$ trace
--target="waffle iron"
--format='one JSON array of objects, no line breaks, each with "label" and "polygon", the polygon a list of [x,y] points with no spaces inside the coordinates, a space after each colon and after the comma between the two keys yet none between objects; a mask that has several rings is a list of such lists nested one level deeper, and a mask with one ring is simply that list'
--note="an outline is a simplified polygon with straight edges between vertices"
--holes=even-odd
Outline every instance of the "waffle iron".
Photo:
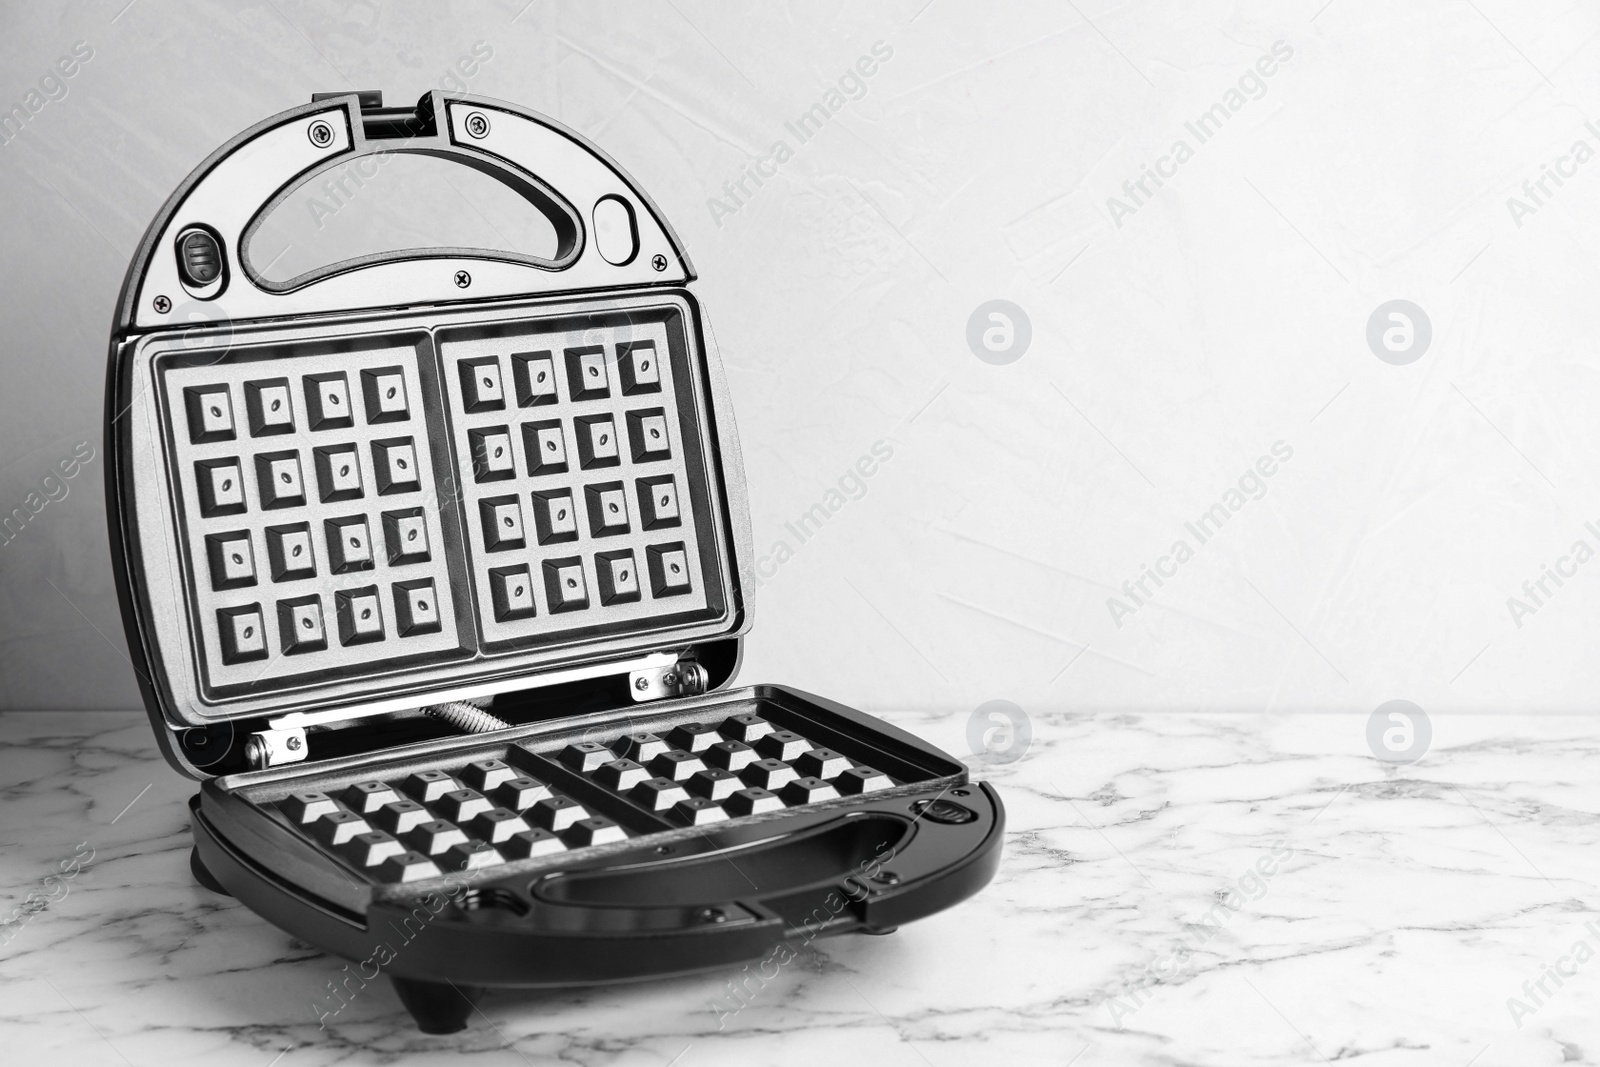
[{"label": "waffle iron", "polygon": [[[353,962],[336,997],[385,975],[425,1032],[462,1028],[480,988],[617,982],[728,967],[824,936],[885,933],[975,894],[997,870],[1004,811],[992,787],[970,782],[962,763],[910,734],[831,701],[776,684],[731,688],[750,621],[746,576],[753,555],[743,473],[726,383],[681,244],[648,196],[597,146],[548,118],[498,100],[433,91],[412,108],[385,107],[379,93],[325,94],[244,131],[204,161],[167,200],[140,244],[124,281],[110,344],[106,403],[107,507],[119,599],[141,693],[166,761],[201,785],[192,802],[193,876],[302,940]],[[550,219],[556,249],[544,257],[458,246],[376,254],[276,283],[245,256],[254,229],[296,188],[337,168],[360,175],[394,152],[428,154],[497,178]],[[323,999],[323,1023],[343,999]]]}]

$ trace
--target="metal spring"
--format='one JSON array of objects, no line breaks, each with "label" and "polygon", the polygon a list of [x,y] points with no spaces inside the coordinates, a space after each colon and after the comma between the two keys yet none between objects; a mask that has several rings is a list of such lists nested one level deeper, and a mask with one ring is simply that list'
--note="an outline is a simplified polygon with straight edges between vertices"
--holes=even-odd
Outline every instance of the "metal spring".
[{"label": "metal spring", "polygon": [[454,701],[426,707],[422,709],[425,714],[444,722],[466,733],[480,733],[509,728],[510,724],[505,722],[476,706],[476,702]]}]

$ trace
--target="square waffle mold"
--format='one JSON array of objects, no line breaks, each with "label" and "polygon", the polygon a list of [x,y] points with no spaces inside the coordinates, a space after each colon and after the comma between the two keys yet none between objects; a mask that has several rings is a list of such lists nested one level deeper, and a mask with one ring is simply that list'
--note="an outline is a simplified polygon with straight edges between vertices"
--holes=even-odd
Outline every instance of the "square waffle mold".
[{"label": "square waffle mold", "polygon": [[457,653],[466,645],[450,590],[450,562],[439,509],[434,459],[419,379],[423,339],[401,337],[338,356],[296,349],[273,358],[206,360],[205,354],[157,361],[162,398],[170,416],[167,446],[191,598],[189,612],[204,678],[212,691],[275,686],[323,672],[347,672],[409,656]]},{"label": "square waffle mold", "polygon": [[664,321],[601,327],[578,317],[510,336],[447,334],[441,339],[442,378],[468,535],[467,555],[479,632],[491,647],[524,647],[577,631],[594,632],[676,616],[704,616],[724,597],[714,560],[702,560],[709,511],[704,472],[689,446],[699,431],[680,394],[680,375],[662,367],[671,350]]}]

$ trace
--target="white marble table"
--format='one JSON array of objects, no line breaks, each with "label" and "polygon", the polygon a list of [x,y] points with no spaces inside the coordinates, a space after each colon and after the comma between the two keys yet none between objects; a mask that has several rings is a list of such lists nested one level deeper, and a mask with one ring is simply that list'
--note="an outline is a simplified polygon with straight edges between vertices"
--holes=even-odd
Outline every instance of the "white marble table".
[{"label": "white marble table", "polygon": [[[1378,764],[1365,750],[1365,715],[1033,715],[1034,745],[1020,762],[980,772],[999,786],[1010,814],[1005,856],[998,879],[972,902],[884,938],[841,938],[811,946],[741,1012],[721,1020],[712,1008],[732,972],[594,991],[488,994],[468,1030],[445,1038],[419,1035],[386,985],[373,983],[324,1031],[311,1007],[341,965],[192,882],[188,868],[187,783],[160,761],[143,715],[98,713],[0,715],[0,771],[6,847],[0,857],[0,918],[16,918],[0,954],[0,1061],[23,1064],[235,1064],[454,1063],[464,1051],[483,1063],[899,1065],[1042,1064],[1284,1064],[1356,1059],[1366,1066],[1600,1063],[1600,955],[1600,926],[1596,719],[1581,717],[1436,717],[1432,752],[1409,769]],[[964,751],[965,716],[886,715],[953,751]],[[70,879],[45,887],[44,878],[93,849],[92,859]],[[17,913],[32,892],[43,909]],[[1529,1007],[1513,1019],[1508,997]]]}]

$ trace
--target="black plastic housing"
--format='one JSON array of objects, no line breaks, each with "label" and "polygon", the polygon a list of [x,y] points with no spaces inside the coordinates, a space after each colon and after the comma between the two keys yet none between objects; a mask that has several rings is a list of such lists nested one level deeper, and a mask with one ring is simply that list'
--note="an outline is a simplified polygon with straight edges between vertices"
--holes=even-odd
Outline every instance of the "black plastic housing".
[{"label": "black plastic housing", "polygon": [[[982,889],[997,869],[1004,828],[1004,808],[991,786],[969,783],[964,766],[915,736],[831,701],[783,686],[761,686],[625,709],[600,709],[497,733],[390,749],[381,765],[367,756],[208,781],[192,805],[197,856],[208,876],[275,925],[355,964],[366,979],[391,976],[423,1024],[450,1029],[456,987],[548,986],[644,979],[738,964],[765,956],[774,946],[847,933],[883,933],[951,906]],[[411,884],[375,884],[357,901],[336,902],[307,888],[306,864],[322,862],[312,851],[282,847],[285,830],[273,815],[275,798],[300,790],[335,791],[355,777],[492,757],[516,747],[554,752],[573,741],[603,733],[657,732],[754,707],[774,722],[892,771],[895,788],[699,827],[678,827],[635,812],[628,841]],[[540,772],[555,786],[596,804],[595,786],[551,763]]]}]

